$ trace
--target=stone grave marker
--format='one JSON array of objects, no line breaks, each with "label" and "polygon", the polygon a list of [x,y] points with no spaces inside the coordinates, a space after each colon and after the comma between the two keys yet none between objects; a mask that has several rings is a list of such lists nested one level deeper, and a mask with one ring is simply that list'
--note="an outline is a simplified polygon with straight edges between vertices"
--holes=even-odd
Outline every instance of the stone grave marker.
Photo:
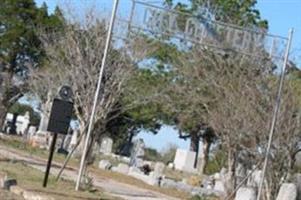
[{"label": "stone grave marker", "polygon": [[30,126],[28,130],[28,137],[29,139],[35,135],[37,131],[37,127],[33,126]]},{"label": "stone grave marker", "polygon": [[107,170],[111,169],[112,165],[110,162],[111,161],[105,160],[100,160],[99,163],[98,167],[101,169]]},{"label": "stone grave marker", "polygon": [[195,173],[196,171],[196,169],[194,167],[194,162],[196,154],[195,152],[179,149],[177,149],[174,161],[174,165],[175,169],[182,171],[190,172],[191,173]]},{"label": "stone grave marker", "polygon": [[112,170],[113,171],[124,174],[128,174],[129,172],[129,166],[128,165],[123,163],[119,163],[117,167],[113,167]]},{"label": "stone grave marker", "polygon": [[144,151],[145,145],[143,139],[139,139],[134,142],[134,145],[131,152],[130,162],[130,166],[139,167],[141,167],[143,165],[143,161]]},{"label": "stone grave marker", "polygon": [[291,183],[285,183],[283,184],[282,184],[278,194],[276,200],[296,200],[297,198],[297,188],[295,184]]},{"label": "stone grave marker", "polygon": [[108,155],[112,153],[113,141],[110,137],[104,137],[101,142],[100,149],[100,153],[102,153],[106,155]]},{"label": "stone grave marker", "polygon": [[159,177],[161,177],[163,174],[165,168],[165,164],[162,162],[158,162],[155,164],[154,171],[154,176]]},{"label": "stone grave marker", "polygon": [[256,193],[254,189],[250,187],[243,187],[239,188],[236,194],[235,200],[256,200]]},{"label": "stone grave marker", "polygon": [[300,173],[296,173],[298,174],[295,174],[293,178],[293,182],[294,182],[297,188],[297,200],[301,200],[301,175]]}]

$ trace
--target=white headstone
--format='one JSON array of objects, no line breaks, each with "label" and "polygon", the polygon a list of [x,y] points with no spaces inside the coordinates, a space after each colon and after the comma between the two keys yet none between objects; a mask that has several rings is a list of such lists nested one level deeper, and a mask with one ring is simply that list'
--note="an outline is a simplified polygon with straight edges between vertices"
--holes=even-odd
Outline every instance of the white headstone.
[{"label": "white headstone", "polygon": [[44,132],[48,131],[47,130],[47,129],[49,118],[44,112],[41,112],[41,118],[39,126],[39,131]]},{"label": "white headstone", "polygon": [[128,174],[129,172],[129,166],[128,165],[123,163],[119,163],[117,167],[113,167],[112,170],[116,172],[124,174]]},{"label": "white headstone", "polygon": [[21,135],[26,134],[26,131],[29,126],[30,122],[30,115],[28,111],[27,111],[24,116],[18,116],[17,121],[17,132],[21,134]]},{"label": "white headstone", "polygon": [[174,163],[170,162],[171,163],[168,163],[167,167],[170,169],[174,169],[175,167]]},{"label": "white headstone", "polygon": [[145,145],[143,139],[139,139],[134,142],[134,145],[131,151],[130,164],[130,166],[139,167],[141,167],[143,164],[143,157],[145,152],[144,151]]},{"label": "white headstone", "polygon": [[188,172],[196,172],[196,169],[194,167],[194,163],[196,154],[195,152],[179,149],[177,149],[174,161],[175,169]]},{"label": "white headstone", "polygon": [[239,188],[236,194],[235,200],[256,200],[256,193],[254,189],[250,187],[243,187]]},{"label": "white headstone", "polygon": [[[25,134],[27,129],[28,129],[30,122],[30,116],[29,112],[26,112],[24,116],[18,115],[16,119],[16,133],[21,135]],[[10,113],[7,113],[5,120],[5,124],[7,124],[7,123],[12,121],[14,115]]]},{"label": "white headstone", "polygon": [[28,138],[30,138],[34,136],[37,130],[37,127],[33,126],[30,126],[28,130]]},{"label": "white headstone", "polygon": [[262,171],[260,170],[255,170],[250,177],[249,177],[247,182],[247,186],[252,187],[259,187],[259,186],[261,179],[262,175]]},{"label": "white headstone", "polygon": [[101,142],[100,151],[100,153],[102,153],[106,155],[108,155],[112,153],[113,140],[112,139],[108,137],[104,137]]},{"label": "white headstone", "polygon": [[224,183],[220,180],[219,180],[215,182],[214,189],[215,190],[225,193],[226,191],[226,189]]},{"label": "white headstone", "polygon": [[236,179],[238,183],[242,182],[244,183],[242,185],[245,186],[247,185],[245,180],[244,182],[243,181],[244,179],[247,175],[247,170],[245,166],[241,163],[238,163],[235,171],[236,175]]},{"label": "white headstone", "polygon": [[70,145],[71,148],[76,145],[79,133],[79,131],[78,130],[74,130],[71,138]]},{"label": "white headstone", "polygon": [[161,162],[157,162],[155,165],[154,170],[154,174],[153,172],[154,176],[158,177],[162,176],[164,171],[165,165],[165,164]]},{"label": "white headstone", "polygon": [[112,164],[109,162],[111,161],[105,160],[101,160],[100,162],[99,160],[99,165],[97,166],[101,169],[108,170],[112,167]]},{"label": "white headstone", "polygon": [[291,183],[285,183],[283,184],[282,184],[277,197],[276,200],[296,200],[297,198],[297,188],[295,184]]},{"label": "white headstone", "polygon": [[297,188],[297,200],[301,200],[301,174],[299,173],[298,173],[294,175],[294,182]]}]

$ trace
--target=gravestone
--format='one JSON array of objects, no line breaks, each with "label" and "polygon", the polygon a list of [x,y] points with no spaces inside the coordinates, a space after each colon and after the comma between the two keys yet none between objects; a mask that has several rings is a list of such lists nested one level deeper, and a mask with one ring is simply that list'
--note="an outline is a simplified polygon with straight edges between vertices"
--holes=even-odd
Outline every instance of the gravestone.
[{"label": "gravestone", "polygon": [[170,169],[174,169],[175,167],[174,163],[173,162],[169,162],[171,163],[168,163],[167,167]]},{"label": "gravestone", "polygon": [[98,168],[99,167],[101,169],[107,170],[111,169],[112,165],[110,162],[111,161],[106,160],[102,160],[100,161],[99,162]]},{"label": "gravestone", "polygon": [[131,152],[130,162],[130,166],[137,167],[142,167],[143,163],[144,151],[145,145],[143,139],[139,139],[134,142],[134,145]]},{"label": "gravestone", "polygon": [[154,185],[160,186],[161,184],[163,173],[165,168],[165,164],[161,162],[158,162],[155,164],[154,171],[150,172],[149,176],[148,181],[149,184]]},{"label": "gravestone", "polygon": [[276,200],[296,200],[297,198],[297,188],[295,184],[291,183],[285,183],[281,185],[279,192],[277,196]]},{"label": "gravestone", "polygon": [[33,137],[36,133],[37,131],[37,127],[33,126],[30,126],[28,130],[28,137],[29,139]]},{"label": "gravestone", "polygon": [[250,187],[241,187],[241,189],[240,187],[236,193],[236,195],[235,200],[256,200],[256,193],[254,189]]},{"label": "gravestone", "polygon": [[226,193],[226,189],[224,184],[223,181],[219,180],[217,180],[216,182],[215,180],[214,190],[216,190],[221,192]]},{"label": "gravestone", "polygon": [[4,189],[9,190],[11,186],[16,186],[17,184],[17,180],[15,179],[10,179],[12,178],[5,180],[3,186]]},{"label": "gravestone", "polygon": [[158,177],[162,176],[165,168],[165,164],[162,162],[158,162],[155,164],[154,171],[154,175]]},{"label": "gravestone", "polygon": [[104,137],[101,142],[100,149],[100,153],[104,153],[102,154],[108,155],[112,153],[113,140],[112,139],[108,137]]},{"label": "gravestone", "polygon": [[72,134],[67,134],[64,139],[63,147],[65,150],[69,150],[70,145],[72,136]]},{"label": "gravestone", "polygon": [[262,175],[262,171],[260,170],[255,170],[252,174],[248,179],[247,182],[247,186],[250,187],[255,187],[255,188],[259,187]]},{"label": "gravestone", "polygon": [[194,167],[194,163],[196,154],[195,152],[179,149],[177,149],[174,161],[174,165],[175,169],[182,171],[190,172],[191,173],[195,173],[196,171],[196,169]]},{"label": "gravestone", "polygon": [[26,134],[27,131],[30,123],[30,117],[29,112],[26,112],[24,116],[10,113],[7,113],[5,120],[5,125],[4,129],[5,133],[12,134],[17,134],[21,135]]},{"label": "gravestone", "polygon": [[113,167],[112,170],[113,171],[124,174],[128,174],[129,172],[129,166],[128,165],[123,163],[119,163],[117,167]]},{"label": "gravestone", "polygon": [[[247,175],[247,171],[246,167],[241,163],[238,163],[236,169],[236,175],[237,183],[241,183]],[[246,184],[246,180],[243,184],[244,187]]]},{"label": "gravestone", "polygon": [[293,180],[293,181],[297,188],[297,200],[301,200],[301,174],[299,173],[298,173],[294,175]]},{"label": "gravestone", "polygon": [[78,130],[74,130],[72,135],[71,138],[69,146],[69,150],[71,150],[76,144],[78,139],[79,133],[79,131]]},{"label": "gravestone", "polygon": [[41,112],[41,118],[37,133],[37,134],[41,135],[45,134],[43,135],[47,135],[48,131],[47,133],[47,129],[49,118],[49,116],[43,112]]}]

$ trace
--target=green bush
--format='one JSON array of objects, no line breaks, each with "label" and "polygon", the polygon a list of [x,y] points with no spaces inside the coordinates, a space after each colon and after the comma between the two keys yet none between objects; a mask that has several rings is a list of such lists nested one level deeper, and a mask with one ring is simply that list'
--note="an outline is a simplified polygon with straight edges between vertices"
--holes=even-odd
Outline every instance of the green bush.
[{"label": "green bush", "polygon": [[207,165],[205,170],[205,174],[213,174],[219,172],[223,168],[221,167],[226,167],[227,160],[227,156],[225,152],[226,151],[220,150],[219,149],[209,161]]},{"label": "green bush", "polygon": [[161,161],[162,159],[162,157],[160,153],[155,149],[149,148],[145,148],[145,152],[144,157],[145,160],[154,161]]}]

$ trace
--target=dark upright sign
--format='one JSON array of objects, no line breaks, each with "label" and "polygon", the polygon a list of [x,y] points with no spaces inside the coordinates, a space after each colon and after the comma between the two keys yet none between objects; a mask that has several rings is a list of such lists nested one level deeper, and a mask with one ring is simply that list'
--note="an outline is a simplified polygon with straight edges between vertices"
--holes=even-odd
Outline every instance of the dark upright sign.
[{"label": "dark upright sign", "polygon": [[73,103],[65,100],[58,99],[54,99],[50,115],[50,117],[47,130],[48,131],[53,133],[53,138],[51,143],[50,152],[46,169],[43,185],[43,187],[46,187],[47,185],[49,173],[55,147],[57,136],[58,133],[65,134],[69,133],[68,132],[69,126],[71,119],[73,108]]},{"label": "dark upright sign", "polygon": [[58,99],[54,99],[51,112],[49,121],[47,131],[55,133],[67,134],[72,115],[73,107],[73,103],[71,102]]}]

